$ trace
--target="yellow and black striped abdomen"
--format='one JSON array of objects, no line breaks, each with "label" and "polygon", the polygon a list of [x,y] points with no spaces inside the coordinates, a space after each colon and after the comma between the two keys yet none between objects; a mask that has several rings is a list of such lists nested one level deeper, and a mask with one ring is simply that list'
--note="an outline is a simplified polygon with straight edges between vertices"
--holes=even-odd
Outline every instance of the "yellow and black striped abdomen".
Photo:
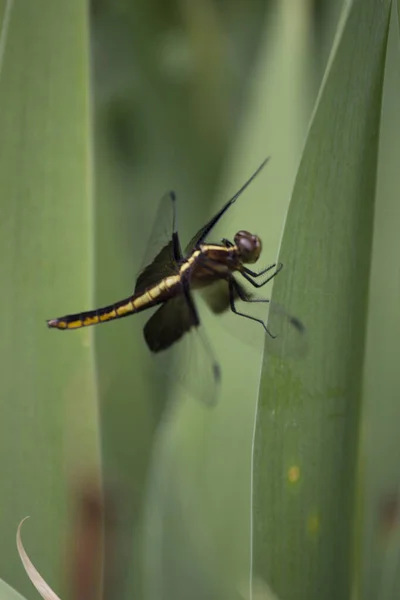
[{"label": "yellow and black striped abdomen", "polygon": [[125,317],[142,311],[162,303],[178,293],[180,293],[181,284],[179,275],[167,277],[158,284],[140,294],[134,295],[126,299],[99,309],[68,315],[47,321],[48,327],[63,330],[71,330],[89,326]]}]

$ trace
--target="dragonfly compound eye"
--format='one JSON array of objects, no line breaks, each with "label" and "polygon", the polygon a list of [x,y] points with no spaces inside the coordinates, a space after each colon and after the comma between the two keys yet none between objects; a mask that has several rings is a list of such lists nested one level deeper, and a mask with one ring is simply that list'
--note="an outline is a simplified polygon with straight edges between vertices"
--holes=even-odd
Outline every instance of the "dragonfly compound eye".
[{"label": "dragonfly compound eye", "polygon": [[261,241],[259,237],[250,233],[246,231],[240,231],[234,236],[234,241],[239,251],[241,260],[245,263],[253,263],[257,261],[260,255],[262,249],[262,245]]}]

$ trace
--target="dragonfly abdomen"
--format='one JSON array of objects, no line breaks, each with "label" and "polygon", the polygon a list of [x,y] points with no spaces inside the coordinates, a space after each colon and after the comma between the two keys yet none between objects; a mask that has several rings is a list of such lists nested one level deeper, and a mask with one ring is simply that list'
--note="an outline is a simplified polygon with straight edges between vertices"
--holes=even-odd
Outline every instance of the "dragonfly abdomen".
[{"label": "dragonfly abdomen", "polygon": [[162,303],[173,295],[179,290],[175,289],[180,285],[180,280],[179,276],[172,276],[164,279],[158,284],[139,294],[136,294],[126,299],[110,305],[97,309],[80,313],[69,315],[55,319],[48,320],[47,323],[50,328],[56,328],[62,330],[71,330],[98,324],[112,320],[119,319],[142,311]]}]

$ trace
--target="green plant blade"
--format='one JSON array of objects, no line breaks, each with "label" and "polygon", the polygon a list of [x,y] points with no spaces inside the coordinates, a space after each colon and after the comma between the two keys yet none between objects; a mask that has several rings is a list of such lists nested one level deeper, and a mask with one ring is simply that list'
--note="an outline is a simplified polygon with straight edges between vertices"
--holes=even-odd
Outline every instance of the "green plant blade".
[{"label": "green plant blade", "polygon": [[0,580],[0,600],[24,600],[24,597],[19,594],[16,590],[11,587],[6,583],[2,580]]},{"label": "green plant blade", "polygon": [[312,121],[295,185],[283,237],[280,257],[286,268],[275,284],[273,298],[303,320],[308,330],[308,352],[299,360],[272,356],[267,345],[261,384],[254,453],[254,540],[253,573],[262,576],[278,596],[286,599],[349,598],[352,577],[354,500],[356,473],[356,453],[359,432],[361,376],[363,359],[381,100],[390,3],[370,0],[346,3],[330,63]]},{"label": "green plant blade", "polygon": [[383,94],[376,204],[374,219],[374,237],[369,294],[368,327],[363,384],[365,409],[363,417],[361,446],[365,479],[365,494],[363,500],[363,535],[361,540],[362,562],[361,584],[363,600],[387,600],[400,597],[400,585],[399,568],[400,561],[399,510],[400,486],[399,468],[400,442],[398,427],[400,420],[400,381],[398,344],[400,336],[400,290],[392,258],[398,256],[400,211],[398,192],[400,186],[398,164],[400,149],[400,124],[398,118],[400,91],[399,46],[398,22],[395,3],[393,3]]},{"label": "green plant blade", "polygon": [[31,516],[25,540],[32,557],[57,591],[62,594],[61,560],[67,527],[66,503],[78,469],[83,470],[97,464],[96,414],[93,399],[93,373],[88,333],[76,333],[71,336],[48,330],[46,320],[90,305],[91,281],[88,274],[91,263],[91,187],[88,45],[87,5],[79,0],[64,2],[40,0],[32,3],[3,2],[0,11],[2,22],[0,81],[0,277],[2,288],[0,303],[1,325],[0,357],[2,368],[0,384],[1,403],[0,420],[0,469],[2,485],[0,520],[2,578],[19,590],[31,594],[31,585],[24,572],[15,547],[16,528],[22,517]]}]

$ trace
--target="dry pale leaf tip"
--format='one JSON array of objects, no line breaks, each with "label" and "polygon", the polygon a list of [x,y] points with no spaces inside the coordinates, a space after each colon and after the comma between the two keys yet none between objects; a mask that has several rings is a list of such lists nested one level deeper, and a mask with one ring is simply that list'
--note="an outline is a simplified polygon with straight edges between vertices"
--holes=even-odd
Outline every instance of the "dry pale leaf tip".
[{"label": "dry pale leaf tip", "polygon": [[35,587],[44,600],[60,600],[60,599],[49,586],[34,566],[28,556],[23,546],[21,538],[21,530],[22,524],[30,517],[25,517],[20,523],[17,530],[16,540],[18,552],[24,567],[28,576]]}]

